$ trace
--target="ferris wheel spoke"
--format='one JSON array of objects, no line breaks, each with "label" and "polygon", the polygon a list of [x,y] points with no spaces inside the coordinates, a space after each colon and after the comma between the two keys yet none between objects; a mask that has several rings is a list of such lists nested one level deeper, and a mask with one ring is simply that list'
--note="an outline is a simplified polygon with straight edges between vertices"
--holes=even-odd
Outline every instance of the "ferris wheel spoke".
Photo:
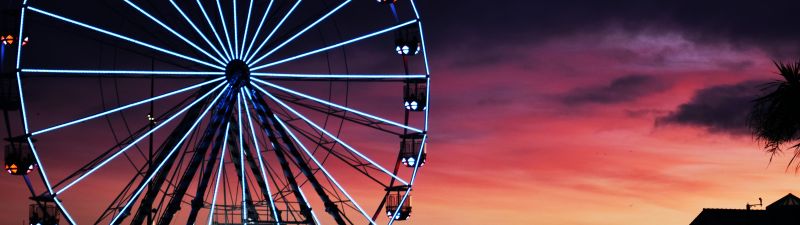
[{"label": "ferris wheel spoke", "polygon": [[247,193],[248,193],[244,165],[244,145],[242,121],[242,112],[241,99],[242,95],[240,91],[237,96],[237,108],[238,112],[237,114],[238,132],[239,155],[241,171],[241,175],[240,176],[241,180],[240,182],[242,190],[242,222],[246,224],[248,217],[247,200],[248,202]]},{"label": "ferris wheel spoke", "polygon": [[234,39],[234,49],[235,55],[238,60],[239,56],[239,43],[238,39],[239,35],[238,28],[238,16],[237,5],[238,5],[237,1],[231,1],[233,6],[233,17],[232,15],[234,26],[234,33],[233,31]]},{"label": "ferris wheel spoke", "polygon": [[[262,178],[267,185],[266,186],[267,194],[269,198],[271,210],[274,216],[275,221],[280,222],[280,219],[275,208],[275,202],[272,195],[271,189],[269,185],[269,179],[267,178],[266,171],[262,157],[261,151],[254,126],[252,120],[252,116],[251,116],[247,101],[244,101],[244,107],[247,117],[250,129],[252,136],[252,142],[255,147],[257,158],[258,156],[258,161],[261,171]],[[246,89],[245,89],[246,93],[251,93]],[[248,99],[251,98],[248,94]],[[249,100],[252,102],[252,99]]]},{"label": "ferris wheel spoke", "polygon": [[[131,205],[148,185],[151,180],[161,171],[168,160],[182,145],[186,138],[195,131],[195,129],[214,105],[219,98],[225,93],[227,88],[224,88],[211,102],[177,143],[168,153],[163,162],[162,160],[149,176],[140,185],[127,202],[120,212],[126,212]],[[194,105],[207,97],[221,87],[227,83],[224,82],[219,85],[190,104]],[[111,224],[117,224],[117,222],[124,213],[120,213],[112,219]],[[184,111],[186,111],[191,107],[187,107],[181,112],[178,115]],[[174,116],[169,119],[173,119],[178,116]],[[166,123],[166,122],[159,125],[159,127]],[[230,88],[230,85],[226,86]],[[154,128],[151,132],[155,130]]]},{"label": "ferris wheel spoke", "polygon": [[[128,76],[139,76],[158,75],[163,75],[166,77],[184,77],[193,78],[216,77],[223,76],[225,72],[220,72],[210,71],[206,72],[188,71],[155,71],[149,70],[145,71],[129,70],[86,70],[64,69],[50,69],[28,68],[22,68],[20,71],[27,74],[59,74],[68,75],[91,76],[121,75]],[[113,77],[121,77],[119,76],[110,76]]]},{"label": "ferris wheel spoke", "polygon": [[241,42],[241,46],[239,50],[239,54],[240,58],[243,58],[243,56],[245,49],[247,37],[247,34],[249,29],[251,17],[253,6],[254,1],[250,0],[248,11],[245,23],[245,27],[243,33],[242,41]]},{"label": "ferris wheel spoke", "polygon": [[[251,63],[248,63],[248,65],[257,65],[258,62],[271,55],[286,45],[290,43],[295,39],[303,34],[318,24],[323,21],[336,12],[345,6],[353,0],[346,0],[335,8],[330,11],[314,22],[310,24],[296,34],[277,46],[262,56]],[[257,69],[253,69],[254,72]]]},{"label": "ferris wheel spoke", "polygon": [[[252,78],[253,81],[260,83],[279,90],[298,96],[338,109],[343,110],[362,116],[369,118],[388,124],[398,127],[416,132],[422,133],[423,131],[419,129],[405,125],[395,122],[376,116],[372,115],[350,108],[343,106],[321,99],[298,92],[278,85],[255,78]],[[265,93],[260,87],[256,86],[259,90],[261,90]]]},{"label": "ferris wheel spoke", "polygon": [[[110,162],[134,146],[139,142],[158,130],[185,112],[190,108],[204,99],[216,90],[223,86],[226,83],[222,82],[213,89],[204,95],[188,105],[157,126],[145,133],[139,136],[139,137],[117,152],[104,160],[71,182],[66,185],[58,191],[57,190],[56,195],[60,194],[69,189]],[[220,96],[221,96],[222,91],[214,101]]]},{"label": "ferris wheel spoke", "polygon": [[223,13],[221,5],[220,0],[216,0],[216,4],[220,18],[220,20],[222,24],[225,37],[229,51],[233,59],[237,58],[236,54],[236,50],[232,47],[226,21]]},{"label": "ferris wheel spoke", "polygon": [[[332,107],[311,102],[306,99],[288,94],[287,93],[275,92],[273,95],[286,102],[288,102],[300,107],[331,116],[356,124],[390,134],[395,135],[403,135],[403,130],[398,130],[392,125],[388,125],[382,122],[358,115],[342,110],[338,110]],[[288,112],[283,112],[287,114],[288,116]]]},{"label": "ferris wheel spoke", "polygon": [[215,26],[213,24],[203,5],[200,0],[196,0],[196,2],[205,19],[207,23],[210,27],[217,41],[220,46],[221,50],[225,53],[226,57],[229,61],[233,59],[232,55],[230,53],[229,49],[226,49]]},{"label": "ferris wheel spoke", "polygon": [[58,125],[37,131],[31,133],[30,135],[33,136],[42,134],[73,125],[104,116],[140,105],[171,96],[181,93],[204,86],[210,84],[223,80],[226,77],[220,77],[215,79],[204,82],[197,84],[181,89],[150,98],[146,99],[123,106],[100,113],[69,122]]},{"label": "ferris wheel spoke", "polygon": [[309,74],[287,73],[274,73],[252,72],[252,76],[262,77],[266,79],[295,80],[311,80],[334,81],[404,81],[408,79],[423,79],[427,78],[427,75],[417,74],[413,75],[397,74],[385,74],[381,75],[377,74],[374,75],[370,74]]},{"label": "ferris wheel spoke", "polygon": [[[299,145],[307,155],[318,167],[323,173],[350,201],[367,220],[372,224],[377,224],[371,218],[361,207],[357,202],[338,182],[318,160],[314,156],[296,136],[292,132],[276,114],[273,114],[280,126],[282,126],[297,145]],[[272,96],[274,101],[276,99]]]},{"label": "ferris wheel spoke", "polygon": [[262,19],[260,21],[258,26],[255,31],[255,33],[246,49],[242,58],[244,59],[248,59],[248,57],[263,26],[263,25],[274,2],[274,0],[270,0],[270,1],[265,11],[262,15]]},{"label": "ferris wheel spoke", "polygon": [[184,55],[159,47],[150,44],[125,36],[100,28],[84,23],[74,20],[39,9],[32,6],[27,6],[30,10],[50,17],[56,19],[69,23],[92,30],[104,34],[121,39],[128,41],[132,43],[146,47],[160,52],[174,56],[197,63],[211,67],[217,69],[224,70],[224,68],[214,64]]},{"label": "ferris wheel spoke", "polygon": [[224,138],[222,142],[222,151],[220,155],[220,161],[215,180],[215,185],[213,193],[212,201],[209,212],[208,221],[208,225],[212,225],[213,217],[217,199],[219,188],[220,179],[223,171],[224,164],[227,146],[227,142],[228,136],[230,129],[230,122],[228,122],[225,129]]},{"label": "ferris wheel spoke", "polygon": [[302,1],[303,0],[297,0],[295,3],[279,22],[273,29],[267,37],[261,43],[256,49],[253,53],[253,54],[248,57],[246,61],[248,65],[253,65],[250,63],[257,54],[268,42],[273,36],[276,32],[284,23],[295,10],[299,5]]},{"label": "ferris wheel spoke", "polygon": [[258,70],[277,65],[315,54],[354,43],[362,40],[376,36],[399,29],[410,24],[416,23],[419,21],[415,19],[416,20],[411,20],[401,24],[393,26],[371,33],[355,38],[315,50],[291,57],[273,62],[264,65],[252,67],[258,62],[251,63],[252,71],[258,71]]},{"label": "ferris wheel spoke", "polygon": [[213,56],[205,50],[196,45],[195,43],[189,40],[179,33],[158,19],[153,16],[145,10],[129,0],[125,0],[126,3],[147,17],[152,20],[171,33],[176,36],[183,41],[216,62],[223,66],[226,64],[216,57]]},{"label": "ferris wheel spoke", "polygon": [[208,46],[212,48],[212,49],[219,57],[219,59],[225,60],[229,61],[231,59],[228,58],[220,52],[218,48],[213,44],[211,42],[206,36],[206,35],[202,33],[196,25],[185,13],[182,9],[174,0],[170,0],[170,2],[173,6],[179,13],[194,30],[197,34],[199,36],[205,41]]},{"label": "ferris wheel spoke", "polygon": [[323,133],[327,137],[332,139],[345,148],[354,153],[374,166],[384,173],[404,184],[409,184],[405,180],[397,176],[393,173],[383,167],[362,153],[357,150],[328,131],[301,114],[291,107],[276,97],[257,86],[254,86],[258,89],[263,93],[282,106],[293,114],[298,117],[317,130]]}]

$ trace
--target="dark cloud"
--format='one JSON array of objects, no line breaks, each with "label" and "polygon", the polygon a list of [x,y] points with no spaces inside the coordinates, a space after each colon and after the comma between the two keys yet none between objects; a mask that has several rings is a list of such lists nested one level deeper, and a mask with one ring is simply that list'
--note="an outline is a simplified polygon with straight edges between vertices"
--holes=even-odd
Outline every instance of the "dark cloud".
[{"label": "dark cloud", "polygon": [[657,126],[672,124],[695,126],[706,128],[708,131],[716,133],[727,133],[736,135],[747,134],[749,133],[746,123],[746,117],[754,99],[761,94],[759,86],[769,81],[759,80],[753,80],[736,83],[738,84],[713,86],[697,91],[692,99],[688,102],[679,106],[676,110],[663,117],[658,118],[656,122]]},{"label": "dark cloud", "polygon": [[796,26],[796,12],[800,7],[800,1],[788,0],[747,1],[741,0],[709,0],[705,1],[685,0],[628,0],[606,1],[584,0],[542,1],[512,1],[492,2],[472,0],[473,1],[420,1],[419,4],[428,25],[431,39],[436,46],[471,46],[474,51],[497,45],[515,45],[534,42],[567,35],[588,33],[601,31],[610,27],[621,28],[632,32],[655,31],[680,32],[693,41],[715,44],[726,43],[745,48],[752,47],[762,48],[778,56],[782,56],[800,52],[797,44],[793,44],[800,36],[800,30],[792,28]]},{"label": "dark cloud", "polygon": [[669,88],[670,84],[663,81],[652,76],[638,75],[627,75],[613,80],[610,84],[599,86],[584,87],[573,89],[563,97],[562,101],[567,104],[584,104],[588,103],[605,104],[623,103],[633,101],[647,95],[657,93]]}]

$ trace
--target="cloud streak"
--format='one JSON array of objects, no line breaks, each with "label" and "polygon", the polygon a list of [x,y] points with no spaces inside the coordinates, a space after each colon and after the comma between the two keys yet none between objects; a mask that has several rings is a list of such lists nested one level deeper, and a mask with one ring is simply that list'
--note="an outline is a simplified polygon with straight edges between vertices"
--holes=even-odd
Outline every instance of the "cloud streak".
[{"label": "cloud streak", "polygon": [[714,86],[702,89],[697,91],[689,102],[682,104],[674,111],[665,116],[661,117],[657,119],[657,125],[664,125],[675,124],[702,127],[713,133],[724,133],[736,135],[745,135],[750,133],[746,123],[747,114],[752,106],[752,101],[757,98],[760,92],[758,86],[768,81],[765,80],[750,80],[734,84]]},{"label": "cloud streak", "polygon": [[652,76],[640,75],[628,75],[612,80],[609,84],[605,85],[584,87],[575,88],[564,96],[562,101],[568,105],[596,104],[610,104],[631,102],[643,97],[663,91],[669,88],[670,85]]}]

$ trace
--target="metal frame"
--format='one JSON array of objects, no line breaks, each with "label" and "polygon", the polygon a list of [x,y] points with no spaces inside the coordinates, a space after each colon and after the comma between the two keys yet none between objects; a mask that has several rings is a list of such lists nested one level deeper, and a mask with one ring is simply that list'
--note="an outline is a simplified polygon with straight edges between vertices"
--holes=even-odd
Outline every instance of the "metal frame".
[{"label": "metal frame", "polygon": [[[27,10],[44,17],[152,51],[158,52],[209,70],[192,71],[142,70],[101,70],[66,68],[22,68],[22,46],[17,48],[16,73],[25,135],[18,136],[30,145],[47,191],[42,196],[51,198],[71,225],[76,223],[59,197],[119,157],[164,126],[184,115],[166,139],[148,160],[147,164],[138,167],[132,162],[137,173],[95,222],[111,218],[111,224],[120,224],[132,214],[131,224],[141,224],[152,215],[156,197],[161,197],[157,212],[159,225],[170,224],[187,197],[191,198],[188,224],[194,224],[203,208],[209,208],[208,225],[213,221],[220,184],[227,182],[225,154],[229,153],[237,177],[242,223],[261,222],[280,224],[317,224],[321,223],[303,190],[304,184],[308,183],[323,205],[324,210],[336,224],[355,224],[344,210],[351,209],[358,211],[369,224],[377,224],[377,216],[370,216],[324,166],[328,156],[332,156],[383,187],[387,195],[399,185],[408,188],[399,205],[406,201],[420,168],[415,166],[409,178],[400,177],[397,162],[392,172],[328,130],[302,114],[287,103],[353,124],[369,127],[386,134],[404,135],[410,132],[423,134],[422,146],[427,139],[429,110],[424,110],[422,128],[410,125],[409,110],[401,123],[279,85],[280,81],[371,82],[401,82],[411,79],[425,79],[430,95],[430,74],[421,20],[414,1],[408,0],[417,18],[401,22],[394,3],[390,4],[396,24],[353,38],[283,59],[269,59],[274,54],[319,25],[327,21],[352,1],[344,0],[312,22],[301,25],[293,35],[275,35],[303,1],[296,0],[283,15],[273,9],[273,0],[269,2],[249,40],[254,1],[249,1],[243,29],[239,29],[238,3],[234,1],[229,21],[220,0],[215,2],[222,33],[219,33],[201,0],[195,0],[217,43],[213,42],[195,22],[203,22],[192,18],[173,0],[169,1],[175,10],[208,46],[201,46],[160,19],[157,10],[154,14],[131,0],[123,1],[135,12],[144,16],[202,55],[181,53],[138,40],[120,33],[72,19],[48,10],[32,6],[25,0],[21,8],[20,37],[23,32]],[[34,131],[29,128],[23,92],[23,76],[105,77],[151,77],[181,79],[206,79],[200,83],[81,118]],[[159,125],[139,129],[67,177],[52,185],[32,140],[37,135],[61,132],[74,125],[101,118],[189,91],[197,91],[188,98],[158,117]],[[426,74],[410,74],[408,62],[404,55],[405,74],[307,74],[277,73],[268,70],[277,65],[349,46],[367,39],[383,36],[415,23],[419,28]],[[243,60],[250,67],[250,82],[241,88],[234,88],[226,78],[225,66],[232,60]],[[259,34],[267,20],[275,24],[268,36],[259,40]],[[280,173],[265,159],[268,152],[273,152],[279,166]],[[267,206],[270,216],[262,218],[257,208]],[[322,161],[314,156],[319,148],[327,155]],[[192,182],[199,182],[193,195],[188,194]],[[291,121],[302,121],[309,129],[305,129]],[[204,130],[195,140],[195,135],[204,123]],[[385,201],[385,195],[376,211],[381,211]],[[303,143],[315,144],[313,151]],[[212,181],[214,185],[213,191],[207,190]],[[387,224],[395,223],[393,215]],[[205,197],[212,193],[209,203]],[[256,117],[256,128],[251,117]],[[245,135],[248,127],[251,135]],[[211,116],[205,117],[213,109]]]}]

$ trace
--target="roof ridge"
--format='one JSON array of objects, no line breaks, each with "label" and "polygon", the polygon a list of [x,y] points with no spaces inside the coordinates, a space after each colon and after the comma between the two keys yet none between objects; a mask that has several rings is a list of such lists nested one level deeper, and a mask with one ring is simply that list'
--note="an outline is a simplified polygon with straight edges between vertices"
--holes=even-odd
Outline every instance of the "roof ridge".
[{"label": "roof ridge", "polygon": [[796,207],[800,206],[800,198],[799,198],[791,193],[790,193],[785,196],[774,202],[766,207],[767,209],[777,207]]}]

